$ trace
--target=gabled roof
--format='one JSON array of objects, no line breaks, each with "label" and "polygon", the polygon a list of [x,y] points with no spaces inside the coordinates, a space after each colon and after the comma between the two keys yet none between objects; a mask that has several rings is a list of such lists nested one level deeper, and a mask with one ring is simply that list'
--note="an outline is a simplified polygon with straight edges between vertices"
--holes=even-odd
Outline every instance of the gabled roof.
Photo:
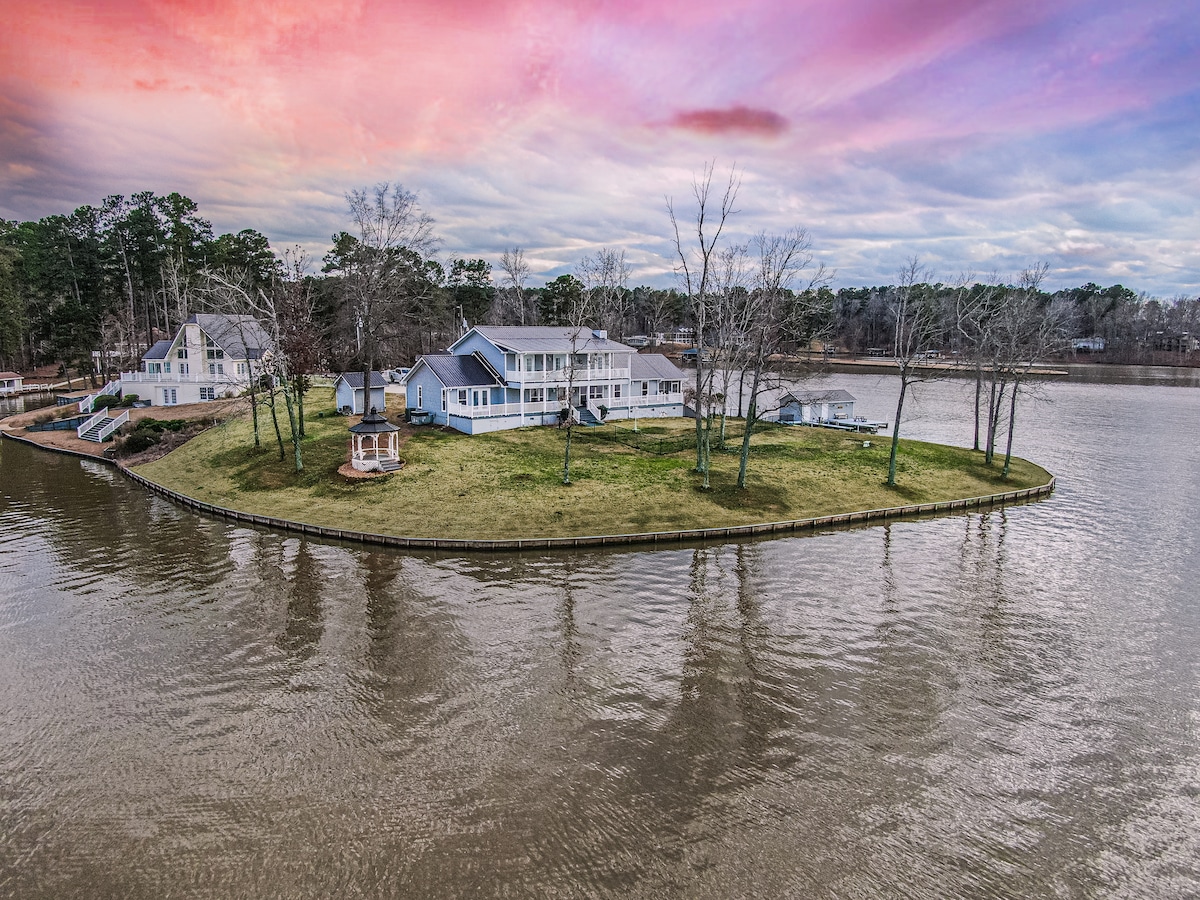
[{"label": "gabled roof", "polygon": [[462,356],[437,354],[421,356],[406,379],[406,383],[411,381],[419,365],[425,364],[446,388],[499,386],[504,384],[475,354]]},{"label": "gabled roof", "polygon": [[146,353],[143,358],[149,360],[158,360],[166,358],[170,349],[173,345],[173,341],[169,340],[160,340],[155,342],[151,348]]},{"label": "gabled roof", "polygon": [[631,380],[647,380],[651,379],[668,380],[683,380],[685,373],[666,357],[660,354],[635,354],[631,362]]},{"label": "gabled roof", "polygon": [[791,401],[796,401],[802,404],[832,402],[830,403],[854,402],[855,398],[847,391],[843,389],[831,389],[824,391],[797,391],[785,393],[781,397],[781,403],[785,404]]},{"label": "gabled roof", "polygon": [[18,373],[9,371],[0,372],[0,379],[8,380],[13,379],[23,379],[23,376]]},{"label": "gabled roof", "polygon": [[[635,352],[633,348],[599,335],[604,333],[586,327],[579,331],[573,347],[572,337],[577,334],[575,328],[555,326],[476,326],[470,330],[476,332],[504,351],[513,352]],[[451,351],[466,339],[469,332],[449,347]]]},{"label": "gabled roof", "polygon": [[[341,373],[337,380],[345,381],[352,389],[361,390],[363,386],[363,374],[360,370]],[[372,370],[371,373],[371,389],[386,387],[386,382],[380,372]]]},{"label": "gabled roof", "polygon": [[193,314],[187,321],[198,326],[232,359],[260,359],[264,350],[268,349],[274,344],[269,335],[260,323],[250,315],[210,314]]}]

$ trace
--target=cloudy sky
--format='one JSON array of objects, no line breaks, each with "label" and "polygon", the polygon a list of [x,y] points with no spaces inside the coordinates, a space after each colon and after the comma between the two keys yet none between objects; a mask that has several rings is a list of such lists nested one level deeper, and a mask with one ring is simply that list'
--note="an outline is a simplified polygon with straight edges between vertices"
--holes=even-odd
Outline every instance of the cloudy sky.
[{"label": "cloudy sky", "polygon": [[0,218],[31,219],[141,190],[186,193],[220,232],[256,227],[278,248],[298,242],[320,256],[332,233],[347,227],[345,191],[389,179],[415,191],[437,222],[442,255],[497,258],[506,247],[522,246],[538,275],[553,278],[601,246],[623,248],[635,267],[634,282],[668,285],[672,281],[666,196],[687,211],[693,177],[707,161],[743,174],[733,238],[804,225],[839,287],[893,282],[905,259],[915,255],[942,281],[967,273],[1007,277],[1040,260],[1050,264],[1050,287],[1118,283],[1162,297],[1200,294],[1200,15],[1193,0],[997,0],[497,0],[116,0],[104,2],[0,0]]}]

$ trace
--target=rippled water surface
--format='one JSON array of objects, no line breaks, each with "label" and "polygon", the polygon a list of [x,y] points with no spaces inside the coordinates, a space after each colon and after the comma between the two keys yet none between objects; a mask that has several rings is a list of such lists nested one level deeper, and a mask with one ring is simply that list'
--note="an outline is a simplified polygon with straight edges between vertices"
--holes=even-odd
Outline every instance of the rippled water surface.
[{"label": "rippled water surface", "polygon": [[[0,895],[25,898],[595,896],[630,897],[1179,897],[1200,895],[1200,536],[1200,389],[1060,383],[1025,409],[1016,449],[1060,476],[1051,500],[1002,510],[785,539],[670,549],[501,556],[433,556],[333,545],[203,519],[148,495],[100,464],[0,444]],[[968,386],[948,382],[921,388],[904,434],[969,445]],[[887,377],[838,376],[870,417],[889,418],[895,390]]]}]

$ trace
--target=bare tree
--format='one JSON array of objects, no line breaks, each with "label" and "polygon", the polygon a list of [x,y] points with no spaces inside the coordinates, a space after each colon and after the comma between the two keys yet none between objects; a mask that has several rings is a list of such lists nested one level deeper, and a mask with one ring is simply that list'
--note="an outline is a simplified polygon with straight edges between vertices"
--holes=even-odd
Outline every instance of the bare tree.
[{"label": "bare tree", "polygon": [[[779,350],[782,341],[789,335],[804,339],[825,335],[832,324],[832,294],[818,290],[828,285],[834,274],[821,264],[814,265],[811,237],[806,229],[797,227],[781,235],[758,234],[752,242],[756,263],[752,308],[746,318],[746,353],[745,367],[751,374],[750,398],[744,425],[737,483],[740,489],[745,489],[751,437],[759,416],[759,400],[764,386],[764,375],[771,356]],[[809,274],[806,286],[798,294],[793,294],[793,285],[807,270]]]},{"label": "bare tree", "polygon": [[672,199],[668,197],[666,203],[672,227],[677,260],[676,271],[686,289],[697,344],[695,385],[692,398],[695,405],[696,427],[696,471],[702,474],[702,489],[710,489],[711,430],[714,414],[713,368],[705,358],[705,340],[710,318],[711,295],[714,284],[717,247],[729,217],[735,213],[734,205],[742,181],[735,167],[731,169],[720,199],[714,204],[712,194],[714,164],[705,164],[700,175],[693,178],[692,189],[695,207],[692,223],[695,230],[695,244],[690,235],[685,245]]},{"label": "bare tree", "polygon": [[595,303],[594,295],[583,290],[569,306],[567,311],[570,352],[567,359],[565,372],[567,380],[562,422],[566,433],[562,479],[564,485],[570,485],[570,469],[573,429],[577,421],[577,411],[574,405],[574,396],[580,368],[586,369],[588,363],[587,354],[578,352],[592,339],[589,321],[592,317]]},{"label": "bare tree", "polygon": [[525,325],[527,304],[525,290],[530,273],[530,269],[522,248],[515,247],[510,250],[505,250],[501,258],[501,268],[504,274],[505,289],[504,294],[520,325]]},{"label": "bare tree", "polygon": [[625,326],[631,306],[628,282],[632,271],[626,260],[624,250],[619,251],[609,248],[602,248],[593,256],[584,257],[577,268],[579,278],[594,295],[593,311],[601,326],[618,340],[623,339]]},{"label": "bare tree", "polygon": [[889,307],[894,321],[893,358],[900,381],[900,388],[892,431],[887,482],[889,486],[895,486],[897,455],[902,415],[907,394],[914,384],[927,380],[936,373],[922,366],[925,352],[941,328],[941,319],[935,300],[927,284],[928,272],[913,256],[901,271],[898,282],[889,299]]},{"label": "bare tree", "polygon": [[407,320],[405,305],[414,306],[416,293],[430,289],[426,260],[436,245],[432,219],[419,205],[417,195],[400,186],[381,181],[369,190],[352,190],[346,196],[355,233],[335,235],[335,248],[326,258],[326,270],[340,272],[349,303],[359,360],[364,375],[365,397],[369,397],[370,374],[381,360],[381,343],[389,330],[401,327]]}]

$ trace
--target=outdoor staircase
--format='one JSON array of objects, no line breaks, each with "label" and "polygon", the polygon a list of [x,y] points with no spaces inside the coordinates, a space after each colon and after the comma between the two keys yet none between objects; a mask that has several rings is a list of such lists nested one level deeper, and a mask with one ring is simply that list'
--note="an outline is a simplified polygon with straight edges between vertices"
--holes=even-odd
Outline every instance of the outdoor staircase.
[{"label": "outdoor staircase", "polygon": [[403,463],[398,460],[389,460],[380,460],[380,471],[386,473],[398,471],[402,468]]},{"label": "outdoor staircase", "polygon": [[80,439],[100,443],[109,439],[113,432],[122,425],[129,421],[129,412],[126,408],[119,415],[110,416],[106,409],[98,412],[77,428],[77,435]]},{"label": "outdoor staircase", "polygon": [[596,427],[602,425],[603,421],[598,418],[585,406],[577,407],[579,424],[589,427]]}]

